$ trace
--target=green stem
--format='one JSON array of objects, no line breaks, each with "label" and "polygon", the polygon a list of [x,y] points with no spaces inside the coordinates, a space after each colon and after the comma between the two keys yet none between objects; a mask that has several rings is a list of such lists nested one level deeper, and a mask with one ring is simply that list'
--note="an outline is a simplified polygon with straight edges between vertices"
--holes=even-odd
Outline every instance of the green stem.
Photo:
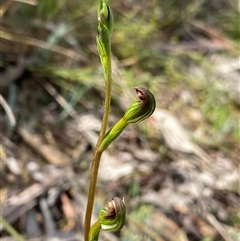
[{"label": "green stem", "polygon": [[92,165],[91,167],[90,182],[89,186],[88,199],[86,212],[85,217],[85,224],[84,239],[85,241],[89,241],[89,235],[91,220],[93,206],[96,187],[98,172],[99,165],[101,157],[103,151],[99,150],[100,145],[104,138],[106,131],[107,128],[110,109],[111,97],[111,62],[110,57],[107,66],[108,71],[105,75],[106,80],[105,81],[106,86],[106,90],[104,106],[104,112],[103,117],[102,124],[98,140],[95,148]]},{"label": "green stem", "polygon": [[108,70],[105,77],[106,79],[105,83],[106,89],[104,107],[104,112],[103,116],[101,129],[100,132],[99,137],[95,150],[98,151],[100,145],[104,138],[108,124],[109,112],[110,112],[111,96],[112,81],[111,80],[111,60],[108,61],[108,66],[107,68]]},{"label": "green stem", "polygon": [[102,153],[97,151],[94,154],[93,160],[91,168],[90,180],[89,189],[87,207],[85,217],[85,222],[84,239],[85,241],[89,241],[89,235],[91,220],[93,206],[95,193],[96,186],[97,180],[97,176],[100,160]]},{"label": "green stem", "polygon": [[113,27],[113,17],[111,9],[105,2],[105,0],[100,0],[98,10],[98,33],[96,39],[99,55],[103,69],[104,76],[106,89],[104,105],[104,112],[103,117],[102,124],[98,140],[94,151],[93,160],[91,167],[90,181],[89,188],[87,207],[85,217],[85,228],[84,237],[85,241],[89,241],[89,236],[91,220],[93,206],[96,187],[98,171],[100,161],[103,151],[99,148],[104,138],[107,128],[110,108],[111,96],[111,71],[112,73],[111,66],[111,35]]}]

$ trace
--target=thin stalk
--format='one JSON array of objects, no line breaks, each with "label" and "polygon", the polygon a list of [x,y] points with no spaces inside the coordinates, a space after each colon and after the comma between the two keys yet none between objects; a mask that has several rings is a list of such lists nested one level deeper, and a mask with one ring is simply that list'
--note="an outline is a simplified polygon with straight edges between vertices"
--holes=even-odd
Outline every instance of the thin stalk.
[{"label": "thin stalk", "polygon": [[14,240],[19,241],[26,241],[26,239],[20,234],[7,222],[3,216],[0,216],[0,222],[3,226],[5,230],[9,233]]},{"label": "thin stalk", "polygon": [[98,140],[94,151],[93,160],[91,167],[90,182],[89,186],[88,199],[86,212],[85,217],[85,224],[84,239],[85,241],[89,241],[89,233],[90,229],[92,212],[94,201],[96,187],[98,172],[100,160],[102,155],[103,151],[99,150],[100,145],[104,138],[108,124],[108,120],[109,116],[111,99],[111,60],[109,60],[107,69],[108,69],[107,73],[105,75],[106,83],[106,91],[104,105],[104,111],[101,128]]},{"label": "thin stalk", "polygon": [[100,220],[98,220],[91,226],[90,235],[89,233],[90,241],[98,241],[98,239],[101,228]]}]

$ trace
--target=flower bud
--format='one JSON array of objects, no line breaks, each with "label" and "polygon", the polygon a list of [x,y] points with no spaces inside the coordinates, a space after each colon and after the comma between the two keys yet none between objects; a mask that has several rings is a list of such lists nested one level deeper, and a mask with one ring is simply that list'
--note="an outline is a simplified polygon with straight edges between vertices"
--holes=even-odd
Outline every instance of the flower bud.
[{"label": "flower bud", "polygon": [[108,76],[111,75],[111,56],[110,58],[111,52],[111,33],[112,35],[114,21],[113,16],[111,9],[105,2],[105,0],[100,0],[99,4],[98,13],[98,32],[96,38],[97,46],[99,54],[99,55],[103,68],[105,79],[109,79]]},{"label": "flower bud", "polygon": [[102,152],[103,151],[119,136],[128,124],[132,123],[136,123],[141,121],[151,116],[155,109],[156,103],[155,99],[152,93],[147,89],[143,87],[135,87],[136,93],[137,91],[138,96],[130,106],[127,110],[122,118],[106,133],[104,138],[99,148]]},{"label": "flower bud", "polygon": [[105,0],[100,0],[99,4],[98,13],[98,20],[99,24],[101,24],[106,27],[110,34],[112,33],[113,29],[113,25],[114,21],[112,12],[110,6],[108,6],[105,2]]}]

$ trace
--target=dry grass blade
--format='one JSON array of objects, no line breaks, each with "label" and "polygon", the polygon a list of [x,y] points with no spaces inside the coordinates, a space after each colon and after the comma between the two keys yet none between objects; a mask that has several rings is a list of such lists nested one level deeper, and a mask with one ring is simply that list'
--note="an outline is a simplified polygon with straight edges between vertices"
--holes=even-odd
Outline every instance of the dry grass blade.
[{"label": "dry grass blade", "polygon": [[223,225],[221,225],[221,223],[214,217],[215,216],[209,213],[207,213],[206,216],[207,221],[215,228],[224,239],[226,241],[234,241],[229,235]]},{"label": "dry grass blade", "polygon": [[13,0],[16,2],[25,3],[26,4],[33,5],[33,6],[37,5],[38,1],[37,3],[37,0]]},{"label": "dry grass blade", "polygon": [[47,90],[49,94],[53,96],[59,105],[73,118],[76,118],[77,116],[77,112],[73,109],[71,108],[69,111],[69,105],[68,103],[58,92],[50,83],[39,81],[40,84]]},{"label": "dry grass blade", "polygon": [[4,3],[6,4],[2,4],[2,6],[0,8],[0,18],[2,18],[5,13],[11,5],[12,4],[14,0],[9,0]]},{"label": "dry grass blade", "polygon": [[78,60],[86,60],[81,55],[74,51],[57,45],[49,44],[47,42],[29,37],[13,34],[0,30],[0,38],[15,42],[40,48],[52,51],[59,54],[66,56],[69,58],[75,59]]},{"label": "dry grass blade", "polygon": [[12,110],[1,94],[0,95],[0,106],[1,104],[4,109],[8,117],[9,121],[11,127],[14,127],[16,124],[16,120]]},{"label": "dry grass blade", "polygon": [[[42,183],[37,183],[33,184],[17,195],[15,195],[10,198],[3,203],[3,210],[2,214],[5,219],[10,223],[14,222],[18,218],[28,210],[29,210],[37,204],[37,202],[36,198],[43,194],[46,190],[52,186],[56,185],[63,178],[64,174],[62,171],[59,170],[52,173],[51,176]],[[2,227],[0,227],[0,232],[2,229]]]},{"label": "dry grass blade", "polygon": [[65,166],[70,165],[71,161],[71,159],[65,154],[59,150],[55,147],[44,143],[40,135],[35,134],[31,133],[26,129],[22,128],[21,127],[18,131],[18,132],[25,142],[33,149],[38,153],[46,160],[50,163],[57,166]]}]

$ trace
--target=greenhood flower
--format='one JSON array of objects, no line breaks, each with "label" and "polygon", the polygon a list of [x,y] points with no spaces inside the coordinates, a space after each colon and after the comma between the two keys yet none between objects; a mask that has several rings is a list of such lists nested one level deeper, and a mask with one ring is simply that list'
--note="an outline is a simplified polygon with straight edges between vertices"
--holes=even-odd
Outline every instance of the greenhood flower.
[{"label": "greenhood flower", "polygon": [[103,151],[118,137],[128,124],[133,123],[137,123],[144,120],[150,116],[151,116],[154,111],[156,106],[156,102],[154,97],[152,93],[146,88],[142,87],[135,87],[138,96],[126,111],[123,117],[106,133],[104,138],[100,146],[100,150]]},{"label": "greenhood flower", "polygon": [[99,218],[92,226],[90,232],[90,241],[97,241],[99,236],[100,231],[101,229],[105,231],[117,231],[121,230],[125,223],[126,215],[126,209],[124,199],[121,199],[117,197],[114,197],[113,199],[109,201],[107,206],[101,210],[99,214]]},{"label": "greenhood flower", "polygon": [[126,214],[126,209],[124,199],[121,199],[117,197],[114,197],[113,199],[109,201],[107,207],[106,207],[100,211],[99,218],[102,230],[109,231],[119,231],[124,226]]}]

